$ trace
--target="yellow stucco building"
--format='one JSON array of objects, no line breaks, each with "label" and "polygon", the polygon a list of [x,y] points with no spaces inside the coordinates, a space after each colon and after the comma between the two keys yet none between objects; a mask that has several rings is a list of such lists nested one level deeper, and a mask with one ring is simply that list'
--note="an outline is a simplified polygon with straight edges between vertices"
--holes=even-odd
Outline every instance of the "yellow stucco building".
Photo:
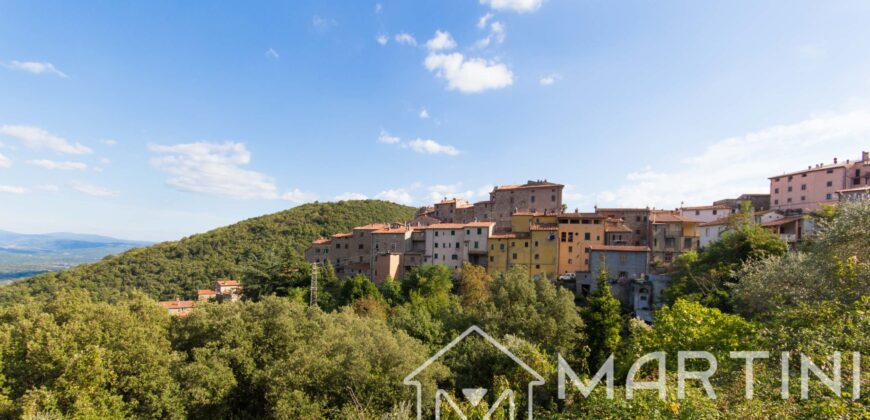
[{"label": "yellow stucco building", "polygon": [[488,273],[504,272],[515,265],[522,265],[528,268],[530,277],[539,279],[545,276],[551,279],[555,278],[558,266],[557,215],[547,213],[532,213],[520,212],[511,216],[511,232],[494,232],[489,239],[489,256]]},{"label": "yellow stucco building", "polygon": [[605,241],[605,216],[594,213],[576,213],[563,213],[558,216],[558,268],[557,272],[559,275],[581,271],[589,271],[589,245],[603,245]]}]

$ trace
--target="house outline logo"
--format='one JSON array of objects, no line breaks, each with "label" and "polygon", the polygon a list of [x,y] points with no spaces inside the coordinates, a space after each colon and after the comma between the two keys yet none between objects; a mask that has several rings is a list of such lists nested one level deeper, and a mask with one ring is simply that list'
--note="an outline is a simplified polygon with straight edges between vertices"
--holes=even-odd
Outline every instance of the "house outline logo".
[{"label": "house outline logo", "polygon": [[[544,378],[537,372],[511,352],[504,346],[476,325],[473,325],[451,341],[404,378],[403,385],[416,386],[416,405],[417,419],[422,420],[422,383],[414,378],[472,333],[476,333],[520,366],[536,379],[527,383],[528,411],[528,420],[533,419],[533,387],[545,384]],[[438,389],[435,396],[436,402],[435,419],[440,420],[440,401],[443,396],[462,419],[466,418],[446,391]],[[507,398],[509,402],[510,418],[514,418],[514,392],[509,389],[502,393],[484,418],[488,419],[501,402]],[[464,390],[463,393],[473,401],[479,402],[483,395],[470,396],[475,390]]]}]

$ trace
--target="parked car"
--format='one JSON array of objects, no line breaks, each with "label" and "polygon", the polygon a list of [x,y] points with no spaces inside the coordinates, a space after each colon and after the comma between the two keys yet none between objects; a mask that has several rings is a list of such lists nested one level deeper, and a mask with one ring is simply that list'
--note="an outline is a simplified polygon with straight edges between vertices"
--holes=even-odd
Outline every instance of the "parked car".
[{"label": "parked car", "polygon": [[566,273],[560,276],[559,275],[559,280],[567,281],[570,280],[575,280],[576,278],[576,273],[572,272],[568,273]]}]

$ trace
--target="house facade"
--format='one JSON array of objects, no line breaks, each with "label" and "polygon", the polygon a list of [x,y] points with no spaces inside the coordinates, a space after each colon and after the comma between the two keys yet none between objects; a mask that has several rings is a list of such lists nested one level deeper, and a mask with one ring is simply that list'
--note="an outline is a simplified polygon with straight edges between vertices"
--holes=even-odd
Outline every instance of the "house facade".
[{"label": "house facade", "polygon": [[596,213],[609,218],[616,219],[621,219],[623,225],[630,229],[632,233],[624,234],[626,244],[637,246],[645,246],[649,245],[649,221],[653,211],[649,208],[600,208],[596,207]]},{"label": "house facade", "polygon": [[832,164],[822,164],[810,165],[806,169],[768,178],[770,183],[771,209],[801,212],[818,210],[824,205],[832,205],[838,201],[837,191],[846,190],[870,185],[870,157],[865,150],[862,155],[860,160],[854,161],[850,160],[840,161],[835,157]]},{"label": "house facade", "polygon": [[686,252],[698,249],[700,233],[699,229],[700,221],[686,217],[670,211],[653,211],[650,221],[652,235],[651,262],[660,267],[669,267],[676,257]]},{"label": "house facade", "polygon": [[682,207],[678,210],[678,214],[685,217],[700,221],[701,223],[711,222],[733,214],[737,213],[738,209],[724,204],[716,204],[708,206]]},{"label": "house facade", "polygon": [[558,252],[558,275],[589,270],[589,247],[593,245],[603,245],[605,241],[605,217],[596,213],[585,213],[576,212],[559,214],[557,218],[559,247]]}]

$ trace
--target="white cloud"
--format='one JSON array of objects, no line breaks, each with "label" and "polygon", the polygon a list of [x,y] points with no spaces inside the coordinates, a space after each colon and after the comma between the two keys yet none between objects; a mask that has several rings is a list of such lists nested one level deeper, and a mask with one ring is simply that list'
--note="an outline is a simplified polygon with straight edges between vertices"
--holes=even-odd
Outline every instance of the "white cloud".
[{"label": "white cloud", "polygon": [[0,154],[0,168],[8,168],[12,166],[12,161],[8,158],[2,154]]},{"label": "white cloud", "polygon": [[483,49],[489,46],[494,39],[498,43],[503,43],[506,38],[506,26],[502,22],[496,21],[490,25],[490,33],[484,38],[480,39],[475,43],[475,47],[479,49]]},{"label": "white cloud", "polygon": [[272,48],[270,48],[263,54],[269,59],[273,60],[277,60],[281,57],[280,56],[277,52],[277,51]]},{"label": "white cloud", "polygon": [[444,54],[430,53],[424,63],[427,69],[435,72],[437,77],[447,80],[449,90],[457,90],[464,93],[478,93],[486,90],[503,88],[513,83],[513,72],[504,64],[477,58],[471,58],[467,59],[460,53]]},{"label": "white cloud", "polygon": [[395,35],[394,38],[395,41],[400,44],[407,45],[416,46],[417,42],[414,36],[407,33],[403,32]]},{"label": "white cloud", "polygon": [[282,198],[272,178],[258,172],[246,170],[241,167],[250,163],[251,155],[243,143],[231,142],[218,143],[198,142],[171,146],[157,145],[149,145],[149,151],[162,155],[151,160],[152,165],[170,175],[166,185],[181,191],[192,192],[238,199],[273,199]]},{"label": "white cloud", "polygon": [[483,29],[487,26],[487,22],[494,16],[493,14],[488,12],[484,15],[480,17],[478,21],[477,26],[479,29]]},{"label": "white cloud", "polygon": [[22,141],[29,147],[35,149],[49,149],[60,153],[75,154],[88,154],[93,153],[91,149],[79,143],[72,144],[65,139],[52,134],[41,128],[33,126],[13,125],[2,125],[0,128],[0,134],[16,138]]},{"label": "white cloud", "polygon": [[65,161],[58,161],[48,160],[42,159],[44,160],[33,160],[27,161],[28,164],[41,167],[46,169],[53,170],[86,170],[89,166],[86,164],[81,162]]},{"label": "white cloud", "polygon": [[280,196],[282,197],[280,199],[297,203],[311,202],[317,200],[317,195],[313,193],[309,192],[304,192],[298,189],[294,189],[294,190],[286,192]]},{"label": "white cloud", "polygon": [[387,131],[383,130],[381,130],[378,140],[380,143],[391,144],[396,144],[400,142],[402,140],[398,137],[390,135]]},{"label": "white cloud", "polygon": [[452,146],[440,144],[433,140],[427,139],[418,139],[413,140],[402,146],[409,148],[418,153],[425,154],[446,154],[452,156],[458,155],[461,151]]},{"label": "white cloud", "polygon": [[97,186],[76,181],[74,181],[69,185],[72,189],[83,194],[99,197],[115,197],[121,194],[120,193],[112,190]]},{"label": "white cloud", "polygon": [[346,192],[335,196],[334,199],[338,201],[355,200],[365,200],[369,197],[363,194],[354,192]]},{"label": "white cloud", "polygon": [[386,35],[382,34],[378,36],[377,35],[376,41],[382,46],[387,44],[389,40],[389,37]]},{"label": "white cloud", "polygon": [[561,79],[561,75],[554,73],[552,73],[547,75],[543,76],[539,79],[539,84],[543,86],[549,86],[554,84],[557,80]]},{"label": "white cloud", "polygon": [[480,39],[475,42],[475,47],[479,49],[483,49],[489,46],[491,42],[491,38],[492,37],[488,36],[487,37]]},{"label": "white cloud", "polygon": [[436,30],[435,36],[426,43],[426,47],[431,51],[436,51],[447,50],[455,48],[457,44],[453,39],[449,32],[446,31]]},{"label": "white cloud", "polygon": [[25,71],[34,74],[52,74],[63,78],[67,78],[67,75],[56,68],[52,63],[46,62],[35,62],[25,61],[23,62],[14,60],[4,66],[11,69]]},{"label": "white cloud", "polygon": [[410,205],[414,203],[413,197],[411,195],[408,191],[402,188],[397,189],[393,189],[382,191],[375,195],[375,198],[378,199],[385,200],[401,204]]},{"label": "white cloud", "polygon": [[461,182],[455,184],[437,184],[428,187],[428,192],[427,197],[428,201],[433,203],[440,201],[445,198],[452,198],[463,199],[469,201],[474,201],[478,194],[471,190],[463,190],[463,186]]},{"label": "white cloud", "polygon": [[430,117],[428,112],[426,108],[422,108],[420,112],[419,113],[419,118],[423,119],[427,119]]},{"label": "white cloud", "polygon": [[22,194],[26,192],[26,188],[16,186],[0,185],[0,193],[18,194]]},{"label": "white cloud", "polygon": [[338,23],[335,19],[329,18],[324,18],[320,16],[316,15],[312,18],[312,24],[317,31],[323,33],[328,31],[334,27],[338,25]]},{"label": "white cloud", "polygon": [[113,146],[118,144],[118,142],[116,140],[112,139],[101,139],[100,142],[101,143],[108,146]]},{"label": "white cloud", "polygon": [[816,115],[797,123],[775,126],[714,142],[696,155],[684,157],[676,169],[657,169],[650,167],[629,173],[622,186],[587,197],[587,204],[637,206],[656,206],[660,208],[672,208],[685,201],[687,205],[708,204],[718,199],[735,197],[742,193],[764,192],[769,190],[768,177],[791,171],[796,171],[821,162],[830,163],[835,155],[842,160],[860,158],[860,146],[870,135],[870,109],[848,112]]},{"label": "white cloud", "polygon": [[544,0],[480,0],[481,4],[489,5],[492,9],[501,11],[506,10],[522,13],[535,11],[540,8]]}]

